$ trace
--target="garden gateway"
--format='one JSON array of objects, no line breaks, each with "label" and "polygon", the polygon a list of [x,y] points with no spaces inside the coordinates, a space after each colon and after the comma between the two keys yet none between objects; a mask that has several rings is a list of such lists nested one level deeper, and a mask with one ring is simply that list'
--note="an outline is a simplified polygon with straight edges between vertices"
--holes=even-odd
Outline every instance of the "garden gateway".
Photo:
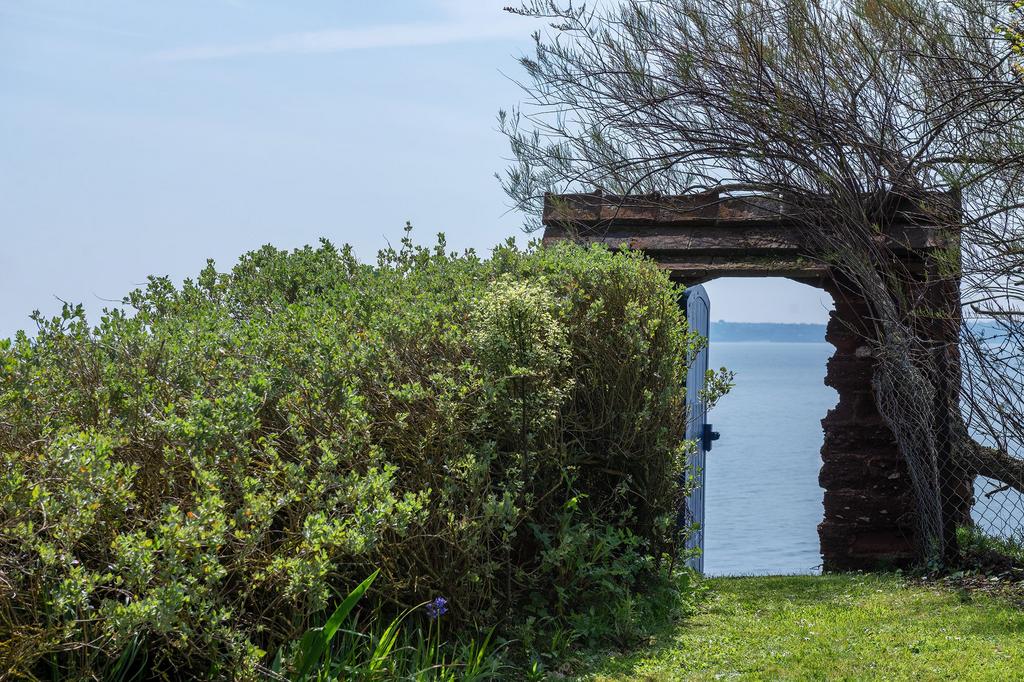
[{"label": "garden gateway", "polygon": [[[911,473],[887,424],[877,410],[872,384],[875,361],[871,341],[876,334],[869,301],[827,265],[827,257],[807,247],[800,230],[778,201],[759,196],[721,197],[715,193],[678,196],[617,196],[600,193],[545,196],[543,241],[547,244],[567,240],[640,250],[670,272],[673,279],[689,287],[720,277],[783,277],[826,290],[836,303],[827,327],[826,340],[837,349],[828,363],[825,383],[838,391],[839,402],[822,421],[824,435],[819,483],[824,489],[824,517],[818,529],[824,571],[876,568],[910,563],[924,554]],[[951,366],[959,367],[958,333],[961,316],[958,273],[944,273],[937,255],[960,249],[955,237],[934,227],[912,201],[903,201],[879,237],[913,276],[904,294],[933,312],[916,332],[946,355]],[[972,479],[945,462],[936,462],[943,486],[952,493],[941,512],[950,530],[970,521]],[[698,465],[708,443],[702,410],[697,427],[688,429],[688,436],[698,440]],[[690,518],[702,519],[703,492],[688,500]],[[958,401],[960,396],[945,394],[939,400]],[[949,201],[950,194],[935,197]]]}]

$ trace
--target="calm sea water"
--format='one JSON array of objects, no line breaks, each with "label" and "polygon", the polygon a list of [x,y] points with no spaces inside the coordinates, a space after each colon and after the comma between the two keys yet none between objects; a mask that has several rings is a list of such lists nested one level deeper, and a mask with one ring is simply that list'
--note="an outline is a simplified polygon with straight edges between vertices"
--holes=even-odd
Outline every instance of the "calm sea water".
[{"label": "calm sea water", "polygon": [[817,482],[823,433],[819,422],[838,401],[838,393],[823,384],[825,364],[835,349],[828,343],[717,343],[712,340],[710,354],[711,367],[725,366],[736,372],[736,386],[707,417],[721,435],[706,460],[705,572],[709,575],[800,573],[818,572],[821,561],[816,527],[823,517],[823,492]]},{"label": "calm sea water", "polygon": [[[826,362],[835,349],[828,343],[716,342],[712,338],[710,359],[711,367],[725,366],[736,372],[736,386],[707,417],[721,435],[706,459],[705,572],[710,575],[817,573],[821,561],[816,527],[823,517],[823,491],[817,483],[823,434],[820,421],[838,401],[838,393],[823,384]],[[1024,509],[1024,494],[1012,490],[1004,491],[998,483],[979,477],[975,485],[974,521],[984,532],[996,536],[1020,538]]]}]

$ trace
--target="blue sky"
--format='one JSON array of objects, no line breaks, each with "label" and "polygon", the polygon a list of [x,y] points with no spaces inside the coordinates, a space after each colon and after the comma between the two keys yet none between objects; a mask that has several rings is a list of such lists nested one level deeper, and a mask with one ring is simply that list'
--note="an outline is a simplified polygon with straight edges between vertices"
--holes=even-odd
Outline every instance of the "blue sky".
[{"label": "blue sky", "polygon": [[[0,237],[0,338],[28,325],[32,309],[54,314],[60,299],[84,303],[92,315],[156,273],[179,279],[196,273],[210,257],[226,270],[242,252],[267,243],[290,249],[324,238],[353,245],[361,258],[371,259],[379,248],[400,238],[405,220],[411,220],[420,241],[444,231],[452,247],[485,249],[521,231],[522,216],[510,211],[493,173],[502,171],[509,150],[496,128],[496,111],[516,104],[523,95],[509,77],[519,75],[515,57],[530,49],[533,22],[501,12],[508,0],[438,0],[259,2],[252,0],[177,0],[173,2],[0,0]],[[816,291],[780,280],[711,283],[715,317],[743,321],[824,321],[826,309]]]}]

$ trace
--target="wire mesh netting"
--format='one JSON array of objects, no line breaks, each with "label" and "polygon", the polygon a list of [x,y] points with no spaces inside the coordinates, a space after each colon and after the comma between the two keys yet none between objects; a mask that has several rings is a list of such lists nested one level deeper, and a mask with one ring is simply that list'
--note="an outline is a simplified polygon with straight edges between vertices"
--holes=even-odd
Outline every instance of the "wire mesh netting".
[{"label": "wire mesh netting", "polygon": [[1024,473],[1024,327],[1018,316],[995,316],[995,319],[969,319],[961,336],[963,386],[962,403],[965,423],[978,448],[986,450],[993,463],[989,476],[979,475],[973,479],[970,526],[976,535],[1005,541],[1003,548],[1012,552],[1024,546]]},{"label": "wire mesh netting", "polygon": [[1019,491],[997,481],[984,477],[976,477],[974,485],[974,500],[971,511],[971,518],[976,529],[988,536],[1018,542],[1024,540],[1024,495]]}]

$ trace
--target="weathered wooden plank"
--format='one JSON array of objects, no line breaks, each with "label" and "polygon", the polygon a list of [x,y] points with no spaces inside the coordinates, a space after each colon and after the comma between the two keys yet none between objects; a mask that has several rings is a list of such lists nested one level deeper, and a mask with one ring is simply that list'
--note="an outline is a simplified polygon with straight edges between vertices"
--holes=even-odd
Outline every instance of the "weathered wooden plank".
[{"label": "weathered wooden plank", "polygon": [[597,225],[611,223],[618,225],[657,224],[669,226],[719,222],[777,224],[784,219],[781,202],[761,197],[732,198],[721,200],[716,194],[700,194],[679,196],[635,195],[624,197],[594,193],[581,194],[549,195],[545,197],[543,220],[545,225],[565,223]]},{"label": "weathered wooden plank", "polygon": [[[569,239],[618,247],[625,243],[631,248],[654,252],[698,254],[767,254],[801,253],[801,230],[779,201],[755,196],[723,199],[707,194],[680,196],[613,196],[597,193],[546,196],[543,219],[546,228],[543,238],[546,243]],[[896,215],[903,221],[893,223],[877,238],[892,250],[905,253],[921,252],[945,247],[947,232],[921,222],[922,215],[909,201]],[[948,195],[937,195],[938,199],[948,201]]]},{"label": "weathered wooden plank", "polygon": [[718,258],[714,257],[677,259],[670,257],[653,257],[659,266],[669,271],[673,278],[689,282],[701,282],[721,277],[762,277],[771,276],[798,279],[821,279],[827,275],[829,269],[823,264],[799,258],[790,259],[768,258]]},{"label": "weathered wooden plank", "polygon": [[654,252],[699,254],[750,253],[800,253],[800,245],[791,231],[767,225],[722,226],[708,225],[676,226],[659,225],[628,227],[617,224],[605,228],[589,228],[579,231],[557,225],[545,229],[544,238],[545,243],[575,239],[588,243],[601,243],[615,249],[625,244],[630,248]]},{"label": "weathered wooden plank", "polygon": [[[692,225],[688,226],[640,225],[632,227],[615,224],[606,228],[590,227],[579,230],[559,225],[548,226],[544,231],[543,242],[549,244],[565,240],[587,243],[600,243],[612,248],[620,248],[624,245],[651,253],[707,255],[803,255],[809,250],[801,246],[798,231],[794,228],[765,225]],[[889,250],[897,254],[921,253],[941,248],[944,244],[942,234],[936,229],[912,226],[895,226],[885,235],[877,234],[877,241],[886,243]]]}]

